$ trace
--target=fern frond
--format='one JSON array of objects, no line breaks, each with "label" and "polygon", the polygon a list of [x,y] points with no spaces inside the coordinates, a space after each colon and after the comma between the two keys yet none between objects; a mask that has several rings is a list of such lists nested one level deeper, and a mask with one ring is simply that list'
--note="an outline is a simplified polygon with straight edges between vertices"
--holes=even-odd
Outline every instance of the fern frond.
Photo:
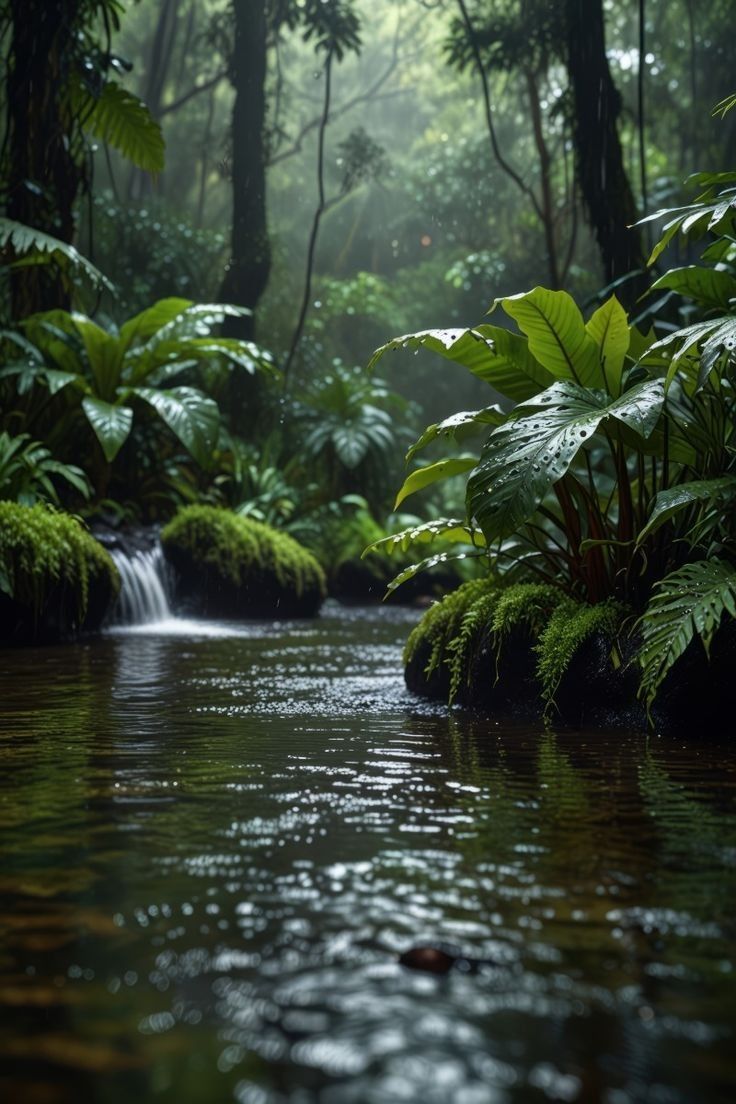
[{"label": "fern frond", "polygon": [[108,81],[90,111],[85,124],[86,129],[101,141],[113,147],[140,169],[153,173],[161,172],[164,167],[165,144],[160,125],[154,118],[145,104],[135,95],[115,82]]},{"label": "fern frond", "polygon": [[696,635],[700,637],[707,653],[725,613],[736,619],[736,569],[724,560],[715,558],[685,565],[660,581],[646,611],[638,623],[642,633],[642,642],[638,656],[642,671],[640,694],[649,710],[665,677]]},{"label": "fern frond", "polygon": [[[21,256],[25,262],[42,263],[56,262],[63,268],[67,266],[84,274],[95,287],[103,286],[108,290],[114,292],[114,286],[101,272],[72,245],[25,224],[5,217],[0,217],[0,252],[8,247],[17,256]],[[11,261],[11,265],[23,263],[18,261]]]}]

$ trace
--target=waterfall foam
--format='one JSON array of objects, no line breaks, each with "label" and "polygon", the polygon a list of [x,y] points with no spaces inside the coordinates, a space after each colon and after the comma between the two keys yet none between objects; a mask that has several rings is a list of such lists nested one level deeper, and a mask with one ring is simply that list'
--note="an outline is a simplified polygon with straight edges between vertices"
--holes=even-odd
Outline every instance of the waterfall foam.
[{"label": "waterfall foam", "polygon": [[170,604],[166,566],[160,546],[156,546],[150,549],[138,550],[131,554],[115,548],[111,553],[121,577],[121,591],[113,613],[113,621],[115,625],[129,626],[144,625],[170,620],[173,616]]}]

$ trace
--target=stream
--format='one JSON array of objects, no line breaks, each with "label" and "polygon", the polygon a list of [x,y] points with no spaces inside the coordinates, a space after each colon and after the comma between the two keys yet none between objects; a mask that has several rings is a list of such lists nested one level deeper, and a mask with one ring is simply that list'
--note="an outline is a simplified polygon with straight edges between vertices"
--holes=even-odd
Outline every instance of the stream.
[{"label": "stream", "polygon": [[[563,1100],[591,1104],[732,1104],[736,1090],[736,765],[728,745],[695,732],[689,743],[633,733],[551,731],[454,713],[410,697],[402,684],[401,647],[418,613],[396,607],[346,608],[330,603],[317,621],[211,625],[167,619],[66,646],[0,651],[0,837],[0,1010],[0,1099],[15,1104],[170,1102],[180,1104],[504,1104]],[[397,962],[406,947],[430,943],[450,948],[469,959],[444,977],[409,970]]]}]

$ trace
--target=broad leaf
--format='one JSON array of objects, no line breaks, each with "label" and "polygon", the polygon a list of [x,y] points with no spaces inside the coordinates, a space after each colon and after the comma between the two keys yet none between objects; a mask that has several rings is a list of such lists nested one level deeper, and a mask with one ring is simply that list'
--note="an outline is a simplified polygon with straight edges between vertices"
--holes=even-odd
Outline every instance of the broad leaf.
[{"label": "broad leaf", "polygon": [[429,426],[411,447],[406,455],[406,460],[410,461],[416,453],[438,438],[463,439],[474,431],[502,424],[506,418],[506,414],[497,404],[475,411],[462,411],[448,417],[441,422]]},{"label": "broad leaf", "polygon": [[557,380],[571,380],[583,386],[599,386],[604,383],[601,371],[598,347],[586,329],[578,307],[568,293],[537,287],[531,291],[504,298],[499,301],[506,313],[512,318],[527,337],[531,353],[551,374]]},{"label": "broad leaf", "polygon": [[97,398],[85,397],[82,401],[82,405],[87,418],[93,430],[99,441],[106,459],[110,462],[114,460],[131,431],[133,419],[133,412],[129,407],[112,404]]},{"label": "broad leaf", "polygon": [[107,81],[86,118],[85,127],[101,141],[113,147],[140,169],[153,173],[159,173],[164,169],[165,155],[165,144],[160,126],[143,102],[135,95],[115,82]]},{"label": "broad leaf", "polygon": [[131,392],[149,404],[201,466],[207,466],[217,441],[220,417],[217,404],[194,388],[182,386],[165,391],[159,391],[149,388],[136,388]]},{"label": "broad leaf", "polygon": [[380,552],[390,554],[406,552],[415,545],[432,543],[436,541],[448,543],[462,543],[485,547],[485,541],[481,532],[470,528],[461,519],[439,519],[410,527],[398,533],[380,539],[368,545],[362,554],[362,558],[373,552]]},{"label": "broad leaf", "polygon": [[169,297],[158,301],[123,324],[120,329],[120,341],[125,350],[137,341],[143,342],[148,340],[161,329],[174,319],[179,317],[185,310],[193,305],[193,301],[176,297]]},{"label": "broad leaf", "polygon": [[109,402],[114,401],[120,377],[121,350],[118,338],[104,330],[89,318],[75,312],[72,316],[76,330],[81,336],[86,354],[88,364],[97,396]]},{"label": "broad leaf", "polygon": [[465,368],[511,400],[518,401],[531,397],[551,384],[555,378],[532,356],[525,338],[501,327],[484,324],[469,330],[451,329],[421,331],[393,339],[374,353],[369,365],[369,370],[389,351],[406,348],[415,349],[426,348]]},{"label": "broad leaf", "polygon": [[408,476],[398,493],[394,506],[394,511],[410,495],[434,483],[468,471],[475,466],[477,462],[475,458],[467,457],[446,459],[416,470]]},{"label": "broad leaf", "polygon": [[693,265],[684,267],[671,269],[653,283],[652,290],[664,288],[672,290],[704,307],[712,309],[727,309],[731,300],[736,299],[736,278],[726,271]]},{"label": "broad leaf", "polygon": [[645,439],[651,433],[660,415],[664,400],[664,390],[661,380],[643,382],[612,402],[605,392],[583,388],[571,382],[556,383],[536,399],[519,405],[514,412],[514,418],[493,432],[485,446],[479,464],[468,479],[467,496],[469,517],[476,519],[489,543],[499,537],[509,536],[531,517],[553,484],[564,476],[579,451],[605,420],[616,419]]},{"label": "broad leaf", "polygon": [[693,481],[662,491],[657,495],[649,520],[638,536],[638,543],[640,544],[678,513],[692,506],[712,503],[724,507],[733,502],[736,497],[736,476],[725,475],[714,479]]},{"label": "broad leaf", "polygon": [[736,619],[736,569],[721,559],[712,559],[689,564],[669,575],[659,583],[646,611],[638,623],[643,637],[638,657],[642,668],[640,693],[649,708],[661,684],[674,663],[681,657],[692,640],[698,634],[707,652],[725,613]]},{"label": "broad leaf", "polygon": [[598,347],[603,377],[608,391],[615,396],[619,395],[621,390],[621,382],[625,358],[631,342],[631,335],[626,312],[615,296],[611,296],[591,317],[586,325],[586,329]]}]

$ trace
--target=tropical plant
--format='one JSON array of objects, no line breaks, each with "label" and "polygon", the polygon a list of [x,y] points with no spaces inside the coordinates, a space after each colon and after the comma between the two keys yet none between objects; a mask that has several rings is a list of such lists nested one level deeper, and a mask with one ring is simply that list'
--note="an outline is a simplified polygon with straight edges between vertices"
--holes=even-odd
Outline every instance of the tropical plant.
[{"label": "tropical plant", "polygon": [[104,329],[85,315],[58,310],[36,314],[22,322],[17,330],[4,330],[0,335],[6,348],[16,356],[0,370],[0,378],[15,377],[19,391],[38,385],[64,401],[51,435],[69,442],[80,419],[92,430],[104,462],[96,464],[95,479],[97,494],[104,493],[110,466],[130,436],[136,410],[145,406],[169,429],[199,465],[208,464],[220,427],[220,415],[216,402],[197,387],[180,381],[197,366],[206,375],[215,360],[252,374],[269,363],[266,355],[252,343],[214,336],[211,331],[228,315],[241,315],[242,309],[220,304],[194,304],[190,300],[171,298],[160,301],[117,328]]},{"label": "tropical plant", "polygon": [[59,479],[65,482],[83,498],[88,500],[91,490],[88,480],[81,469],[73,465],[61,463],[53,458],[49,450],[25,433],[12,438],[6,431],[0,434],[0,500],[10,500],[25,506],[31,506],[40,500],[59,506],[59,496],[54,480]]},{"label": "tropical plant", "polygon": [[[569,294],[542,288],[496,301],[520,332],[487,323],[468,330],[427,331],[398,338],[378,350],[373,363],[390,349],[426,347],[465,367],[489,385],[497,402],[479,410],[462,412],[428,428],[408,453],[409,458],[441,437],[462,441],[493,426],[481,449],[419,468],[408,475],[396,501],[451,475],[467,472],[466,517],[434,520],[373,545],[385,551],[438,542],[466,545],[458,555],[484,557],[492,574],[510,581],[539,580],[590,606],[613,599],[639,618],[642,696],[649,706],[670,669],[696,635],[708,646],[724,615],[734,616],[736,529],[732,505],[736,495],[736,467],[734,446],[736,317],[736,174],[698,174],[693,181],[703,190],[693,205],[656,215],[669,220],[650,260],[654,262],[676,233],[717,235],[703,253],[704,265],[671,270],[653,285],[689,299],[703,314],[702,320],[660,338],[630,326],[624,310],[613,295],[585,322]],[[454,554],[445,550],[400,573],[392,587]]]},{"label": "tropical plant", "polygon": [[307,386],[297,407],[295,417],[303,433],[302,450],[307,458],[324,466],[328,496],[334,499],[360,489],[372,501],[380,500],[384,494],[394,446],[405,432],[405,428],[396,425],[395,412],[407,412],[407,402],[389,389],[385,382],[358,368],[349,369],[337,360],[325,375]]}]

